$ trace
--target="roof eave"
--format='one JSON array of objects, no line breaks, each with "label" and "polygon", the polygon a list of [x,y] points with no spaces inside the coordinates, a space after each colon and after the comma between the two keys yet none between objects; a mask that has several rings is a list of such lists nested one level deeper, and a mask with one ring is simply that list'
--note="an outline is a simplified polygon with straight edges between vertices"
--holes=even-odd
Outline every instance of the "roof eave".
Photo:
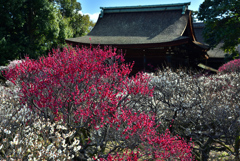
[{"label": "roof eave", "polygon": [[136,44],[96,44],[84,43],[68,40],[67,39],[65,40],[67,44],[71,44],[79,46],[87,46],[91,45],[96,46],[98,45],[103,46],[112,46],[118,48],[150,48],[159,47],[172,46],[176,46],[186,44],[190,42],[189,38],[184,39],[178,40],[168,42],[158,43],[152,43]]}]

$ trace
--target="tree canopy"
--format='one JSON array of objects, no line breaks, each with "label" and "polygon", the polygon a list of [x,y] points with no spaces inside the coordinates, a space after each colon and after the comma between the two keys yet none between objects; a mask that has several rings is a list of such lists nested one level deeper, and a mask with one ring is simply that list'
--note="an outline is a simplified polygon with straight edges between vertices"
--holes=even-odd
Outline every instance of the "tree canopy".
[{"label": "tree canopy", "polygon": [[89,16],[79,14],[80,9],[81,11],[81,4],[75,0],[5,0],[1,0],[0,5],[0,44],[1,48],[0,53],[0,65],[5,65],[10,60],[22,58],[27,55],[31,58],[36,58],[42,55],[47,54],[49,50],[65,44],[65,39],[70,37],[81,36],[87,33],[91,25],[95,25],[90,20]]},{"label": "tree canopy", "polygon": [[222,48],[226,51],[230,52],[234,52],[236,51],[236,47],[240,42],[240,1],[236,0],[205,0],[200,6],[199,10],[198,17],[199,20],[203,20],[205,23],[205,28],[203,33],[206,43],[207,43],[212,47],[216,47],[220,42],[224,43]]}]

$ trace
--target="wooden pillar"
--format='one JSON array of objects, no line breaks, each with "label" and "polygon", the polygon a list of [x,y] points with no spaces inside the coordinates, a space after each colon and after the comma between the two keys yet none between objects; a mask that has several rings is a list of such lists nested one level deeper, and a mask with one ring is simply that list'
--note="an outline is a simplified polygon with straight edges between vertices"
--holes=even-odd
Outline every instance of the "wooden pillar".
[{"label": "wooden pillar", "polygon": [[146,59],[145,50],[143,50],[143,60],[144,72],[146,72]]}]

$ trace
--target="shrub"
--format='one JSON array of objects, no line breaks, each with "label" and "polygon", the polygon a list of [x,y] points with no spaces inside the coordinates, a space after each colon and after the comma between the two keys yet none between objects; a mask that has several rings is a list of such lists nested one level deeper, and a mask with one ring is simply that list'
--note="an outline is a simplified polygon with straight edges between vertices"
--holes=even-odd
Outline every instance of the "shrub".
[{"label": "shrub", "polygon": [[10,83],[5,81],[7,81],[5,77],[4,77],[2,73],[4,73],[4,70],[9,70],[7,69],[13,68],[17,65],[21,65],[19,64],[24,60],[12,60],[14,61],[10,61],[8,65],[9,66],[0,66],[0,85],[3,84],[1,85],[9,86],[9,84],[7,83]]},{"label": "shrub", "polygon": [[239,105],[240,103],[240,88],[239,84],[240,80],[240,73],[219,74],[207,76],[201,76],[191,75],[182,70],[175,72],[171,70],[163,70],[158,72],[157,76],[152,76],[150,85],[154,87],[153,97],[141,102],[137,108],[148,113],[154,112],[156,116],[155,120],[162,123],[158,130],[163,131],[168,128],[172,134],[181,136],[187,140],[192,139],[196,146],[194,147],[193,152],[198,159],[203,160],[208,160],[210,156],[210,151],[219,151],[217,152],[225,151],[237,158],[239,157],[239,142],[239,137],[240,117],[239,113],[240,109]]},{"label": "shrub", "polygon": [[234,59],[236,60],[229,61],[229,62],[225,64],[220,67],[219,67],[218,71],[222,73],[227,73],[236,72],[240,72],[240,59]]},{"label": "shrub", "polygon": [[22,60],[12,60],[14,61],[10,61],[7,67],[8,68],[14,68],[17,64],[18,66],[24,61]]},{"label": "shrub", "polygon": [[[25,105],[20,104],[18,96],[19,90],[18,86],[7,88],[3,86],[0,86],[0,138],[0,160],[43,160],[45,159],[50,160],[50,159],[54,160],[58,159],[63,160],[71,159],[74,149],[78,148],[78,145],[71,145],[75,142],[71,142],[66,146],[66,138],[71,137],[70,133],[74,133],[74,131],[66,130],[61,132],[61,135],[59,132],[63,127],[60,122],[52,123],[42,118],[31,112],[29,108]],[[64,135],[65,137],[61,136]]]},{"label": "shrub", "polygon": [[[132,77],[128,77],[131,71],[132,65],[124,63],[124,59],[122,55],[117,55],[113,49],[106,49],[102,50],[98,48],[83,49],[77,48],[65,48],[63,51],[55,50],[47,57],[42,57],[38,60],[33,60],[26,58],[20,65],[7,71],[5,76],[14,83],[20,84],[20,103],[30,108],[32,113],[37,115],[41,120],[53,123],[59,122],[65,125],[67,131],[76,130],[71,138],[64,141],[70,146],[73,142],[73,138],[78,142],[74,145],[80,148],[75,151],[70,153],[74,155],[74,160],[84,160],[98,158],[101,160],[118,160],[125,159],[132,160],[141,158],[150,159],[175,159],[192,160],[191,145],[178,137],[172,136],[168,131],[161,134],[155,129],[160,125],[155,119],[155,114],[152,112],[145,112],[136,108],[140,102],[135,102],[140,98],[150,98],[153,92],[153,88],[149,88],[150,77],[145,74],[139,73]],[[51,145],[55,142],[53,140],[49,140]],[[61,137],[64,135],[56,134],[56,136]],[[63,148],[61,144],[58,148]],[[42,129],[41,132],[46,133]]]}]

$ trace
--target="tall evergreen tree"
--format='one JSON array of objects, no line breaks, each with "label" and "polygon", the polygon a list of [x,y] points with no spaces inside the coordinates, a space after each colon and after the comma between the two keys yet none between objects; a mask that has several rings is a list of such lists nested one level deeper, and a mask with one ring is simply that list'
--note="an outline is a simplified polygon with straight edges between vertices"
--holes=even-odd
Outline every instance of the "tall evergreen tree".
[{"label": "tall evergreen tree", "polygon": [[[18,59],[23,57],[27,55],[31,58],[36,58],[41,55],[47,54],[49,50],[65,44],[65,39],[70,37],[81,36],[87,31],[82,29],[86,26],[84,16],[78,13],[81,9],[81,5],[75,0],[0,0],[0,44],[1,48],[0,53],[0,65],[6,65],[9,60]],[[91,23],[87,23],[87,25],[91,25]]]},{"label": "tall evergreen tree", "polygon": [[1,64],[5,64],[9,60],[14,59],[18,57],[23,57],[24,55],[28,55],[33,58],[35,58],[44,53],[52,45],[59,34],[59,25],[58,23],[59,15],[56,9],[53,5],[46,0],[2,0],[0,8],[0,44],[2,48],[0,55],[0,60]]}]

